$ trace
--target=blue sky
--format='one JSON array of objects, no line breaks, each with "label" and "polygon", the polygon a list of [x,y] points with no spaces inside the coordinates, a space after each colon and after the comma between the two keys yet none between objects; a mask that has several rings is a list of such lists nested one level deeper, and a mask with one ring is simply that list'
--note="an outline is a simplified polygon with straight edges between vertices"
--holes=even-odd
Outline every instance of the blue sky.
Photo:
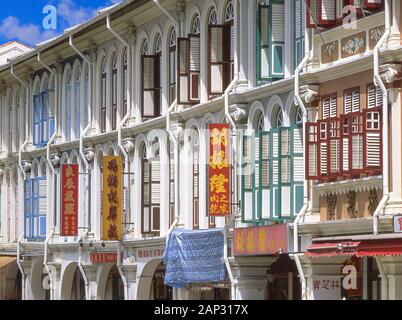
[{"label": "blue sky", "polygon": [[[120,2],[122,0],[7,0],[2,3],[2,8],[0,12],[0,44],[13,40],[16,40],[33,46],[37,43],[53,37],[63,32],[65,28],[72,26],[87,20],[96,15],[97,10]],[[46,15],[42,13],[43,9],[46,5],[52,5],[56,7],[57,11],[57,30],[45,30],[42,23]]]}]

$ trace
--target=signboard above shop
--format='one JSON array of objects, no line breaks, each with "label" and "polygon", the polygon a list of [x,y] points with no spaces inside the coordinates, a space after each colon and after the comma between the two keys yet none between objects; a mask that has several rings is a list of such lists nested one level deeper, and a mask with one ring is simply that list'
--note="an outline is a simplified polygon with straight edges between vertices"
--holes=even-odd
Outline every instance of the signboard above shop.
[{"label": "signboard above shop", "polygon": [[234,255],[237,256],[266,255],[274,255],[280,253],[278,252],[284,253],[288,252],[288,224],[280,224],[278,225],[274,225],[261,227],[247,228],[235,229],[234,234]]}]

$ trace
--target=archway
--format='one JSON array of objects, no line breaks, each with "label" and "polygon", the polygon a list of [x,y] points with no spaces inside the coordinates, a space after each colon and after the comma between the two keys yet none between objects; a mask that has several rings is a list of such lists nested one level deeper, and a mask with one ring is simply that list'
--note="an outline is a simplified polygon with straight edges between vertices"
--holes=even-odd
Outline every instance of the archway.
[{"label": "archway", "polygon": [[4,289],[0,291],[0,300],[22,300],[22,276],[20,270],[19,270],[16,262],[13,262],[8,265],[0,269],[0,279],[3,281]]},{"label": "archway", "polygon": [[161,259],[156,259],[149,262],[144,268],[141,274],[139,282],[137,296],[137,300],[173,300],[172,288],[168,287],[164,285],[165,267]]},{"label": "archway", "polygon": [[116,265],[115,266],[114,264],[109,273],[106,284],[105,295],[104,300],[123,300],[125,299],[124,294],[124,285]]},{"label": "archway", "polygon": [[77,264],[76,262],[71,262],[65,269],[63,275],[61,287],[61,300],[85,300],[86,296],[85,291],[85,283],[83,279]]}]

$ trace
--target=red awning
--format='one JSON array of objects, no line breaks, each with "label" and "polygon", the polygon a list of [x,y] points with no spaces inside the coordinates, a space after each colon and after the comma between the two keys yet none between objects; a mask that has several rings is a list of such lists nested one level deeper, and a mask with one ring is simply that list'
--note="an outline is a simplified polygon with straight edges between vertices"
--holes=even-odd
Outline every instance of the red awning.
[{"label": "red awning", "polygon": [[360,257],[369,256],[373,257],[378,256],[389,256],[402,255],[402,239],[383,239],[379,240],[370,240],[356,241],[336,242],[314,243],[308,247],[305,256],[312,258],[328,257],[343,256],[354,256]]},{"label": "red awning", "polygon": [[309,246],[305,255],[312,258],[317,257],[324,257],[347,256],[351,256],[355,255],[356,250],[361,241],[351,241],[349,242],[338,242],[318,243],[314,243]]}]

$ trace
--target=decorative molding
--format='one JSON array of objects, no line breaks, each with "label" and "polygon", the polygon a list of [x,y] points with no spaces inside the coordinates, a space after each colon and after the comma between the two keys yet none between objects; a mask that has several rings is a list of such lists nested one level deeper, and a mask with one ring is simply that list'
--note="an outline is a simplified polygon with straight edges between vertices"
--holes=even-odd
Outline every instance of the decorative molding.
[{"label": "decorative molding", "polygon": [[325,44],[321,46],[321,61],[323,64],[328,63],[335,61],[339,59],[339,44],[338,40],[336,40]]},{"label": "decorative molding", "polygon": [[134,25],[130,25],[128,28],[128,43],[132,45],[135,45],[137,41],[137,27]]},{"label": "decorative molding", "polygon": [[[186,1],[184,0],[180,0],[176,5],[177,10],[177,14],[179,18],[180,23],[181,22],[185,21],[186,3]],[[179,36],[178,34],[177,36]]]},{"label": "decorative molding", "polygon": [[328,210],[328,220],[336,220],[336,211],[335,213],[337,199],[337,195],[333,194],[328,194],[326,198]]},{"label": "decorative molding", "polygon": [[96,62],[98,54],[98,48],[97,44],[93,43],[92,42],[89,46],[88,54],[91,61],[92,62]]},{"label": "decorative molding", "polygon": [[236,122],[243,123],[243,124],[247,122],[248,118],[249,109],[247,105],[243,104],[236,104],[238,105],[231,106],[230,109],[230,113]]},{"label": "decorative molding", "polygon": [[27,173],[30,172],[32,167],[32,163],[28,161],[24,160],[26,161],[23,161],[21,167],[22,165],[22,168],[26,174]]},{"label": "decorative molding", "polygon": [[84,150],[84,154],[88,162],[90,163],[94,160],[95,156],[95,153],[93,148],[91,147],[89,147]]},{"label": "decorative molding", "polygon": [[300,87],[300,95],[301,97],[307,105],[310,105],[315,101],[319,99],[319,93],[320,85],[310,84],[309,85],[305,85]]},{"label": "decorative molding", "polygon": [[124,148],[127,153],[130,154],[134,152],[135,146],[134,140],[131,138],[126,138],[128,139],[124,139],[122,142]]},{"label": "decorative molding", "polygon": [[54,65],[56,69],[56,71],[58,74],[62,74],[63,72],[64,65],[64,61],[62,57],[57,55],[56,60]]},{"label": "decorative molding", "polygon": [[401,64],[397,63],[386,63],[388,64],[381,65],[380,68],[380,75],[383,80],[384,80],[388,83],[392,83],[397,80],[400,80],[402,75],[402,68]]},{"label": "decorative molding", "polygon": [[385,31],[385,26],[383,25],[384,26],[380,26],[370,29],[369,32],[369,49],[372,50],[373,50],[375,46],[381,38]]},{"label": "decorative molding", "polygon": [[313,185],[314,192],[318,192],[319,196],[323,197],[331,193],[339,195],[340,194],[345,194],[351,191],[361,192],[368,191],[372,189],[379,190],[383,188],[382,181],[382,176],[375,176],[369,177],[359,179],[355,179],[339,181]]},{"label": "decorative molding", "polygon": [[61,159],[60,155],[57,153],[55,153],[50,156],[50,159],[54,167],[56,168],[60,165]]},{"label": "decorative molding", "polygon": [[342,58],[346,58],[357,54],[364,53],[366,50],[366,32],[364,31],[357,34],[342,39],[341,42],[341,46]]}]

